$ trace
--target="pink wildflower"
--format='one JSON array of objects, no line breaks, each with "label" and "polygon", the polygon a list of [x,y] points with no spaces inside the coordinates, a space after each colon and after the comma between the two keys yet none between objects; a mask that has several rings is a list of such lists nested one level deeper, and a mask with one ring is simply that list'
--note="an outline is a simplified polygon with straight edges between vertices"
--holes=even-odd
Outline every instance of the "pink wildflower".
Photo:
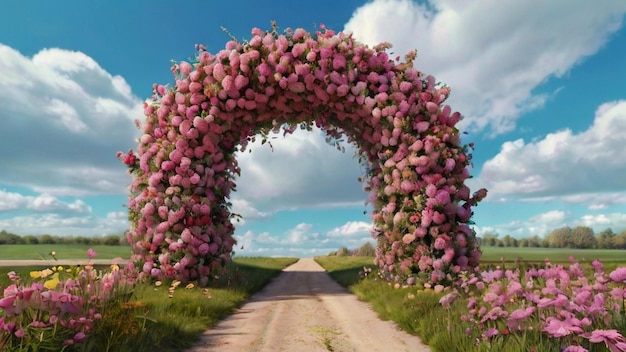
[{"label": "pink wildflower", "polygon": [[610,273],[609,276],[614,282],[621,283],[626,283],[626,267],[619,267]]},{"label": "pink wildflower", "polygon": [[551,316],[546,319],[546,323],[543,331],[556,338],[564,337],[573,333],[577,334],[581,334],[583,331],[579,326],[575,325],[570,319],[562,320],[556,317]]},{"label": "pink wildflower", "polygon": [[581,336],[585,337],[591,342],[595,343],[599,343],[604,342],[611,352],[621,352],[626,351],[626,339],[617,330],[613,329],[607,330],[595,330],[589,333],[581,334]]}]

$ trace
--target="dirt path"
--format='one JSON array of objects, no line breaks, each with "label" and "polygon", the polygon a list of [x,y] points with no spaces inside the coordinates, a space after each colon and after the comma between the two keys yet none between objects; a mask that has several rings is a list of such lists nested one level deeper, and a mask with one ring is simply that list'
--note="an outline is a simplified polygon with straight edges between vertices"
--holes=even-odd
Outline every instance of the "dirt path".
[{"label": "dirt path", "polygon": [[199,343],[188,352],[218,351],[222,352],[271,351],[293,351],[304,352],[327,351],[337,352],[352,351],[382,352],[393,351],[431,351],[418,337],[412,336],[400,330],[391,322],[381,321],[369,307],[330,278],[323,268],[312,259],[300,259],[298,262],[288,267],[267,286],[234,314],[203,334]]}]

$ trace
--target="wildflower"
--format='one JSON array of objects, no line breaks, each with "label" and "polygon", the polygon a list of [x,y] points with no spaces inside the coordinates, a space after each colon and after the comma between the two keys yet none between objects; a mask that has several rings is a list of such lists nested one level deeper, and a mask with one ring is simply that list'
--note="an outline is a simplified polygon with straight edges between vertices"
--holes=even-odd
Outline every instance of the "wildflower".
[{"label": "wildflower", "polygon": [[523,309],[518,309],[512,312],[509,316],[507,320],[507,325],[510,330],[520,330],[520,323],[529,317],[535,312],[536,308],[534,306],[530,306]]},{"label": "wildflower", "polygon": [[494,337],[499,334],[499,333],[498,329],[492,327],[492,328],[487,329],[483,334],[485,338],[490,338]]},{"label": "wildflower", "polygon": [[599,343],[604,342],[611,352],[621,352],[626,351],[626,338],[622,335],[615,329],[611,329],[607,330],[595,330],[589,333],[580,334],[585,338],[586,338],[591,342],[595,343]]},{"label": "wildflower", "polygon": [[87,251],[87,257],[88,255],[89,259],[93,259],[96,255],[97,253],[94,249],[90,248]]},{"label": "wildflower", "polygon": [[609,276],[614,282],[621,283],[626,283],[626,267],[619,267],[610,273]]},{"label": "wildflower", "polygon": [[576,325],[570,320],[561,320],[556,317],[551,316],[546,319],[546,324],[543,331],[556,338],[562,337],[572,334],[570,333],[580,334],[584,331],[580,327]]},{"label": "wildflower", "polygon": [[453,301],[458,297],[458,292],[456,291],[454,291],[442,297],[439,301],[443,308],[448,309],[449,309]]},{"label": "wildflower", "polygon": [[585,348],[581,346],[577,345],[569,345],[571,346],[567,346],[564,350],[563,348],[563,352],[587,352],[589,351]]}]

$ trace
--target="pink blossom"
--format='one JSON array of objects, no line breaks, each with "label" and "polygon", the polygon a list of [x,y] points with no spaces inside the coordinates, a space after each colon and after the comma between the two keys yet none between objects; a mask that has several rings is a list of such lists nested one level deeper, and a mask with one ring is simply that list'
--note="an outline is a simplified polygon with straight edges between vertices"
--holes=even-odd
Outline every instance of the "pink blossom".
[{"label": "pink blossom", "polygon": [[567,336],[573,333],[576,334],[581,334],[583,331],[581,327],[577,325],[572,321],[567,319],[566,320],[562,320],[556,317],[551,316],[546,319],[545,327],[541,330],[547,333],[551,336],[557,338]]},{"label": "pink blossom", "polygon": [[626,283],[626,267],[619,267],[612,271],[609,275],[609,277],[615,282],[622,283]]}]

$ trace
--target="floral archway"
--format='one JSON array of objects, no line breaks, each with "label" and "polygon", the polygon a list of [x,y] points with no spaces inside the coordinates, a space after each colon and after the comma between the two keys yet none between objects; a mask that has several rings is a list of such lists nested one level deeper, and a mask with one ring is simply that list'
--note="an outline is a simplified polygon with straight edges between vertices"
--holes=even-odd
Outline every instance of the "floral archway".
[{"label": "floral archway", "polygon": [[376,262],[385,278],[408,282],[446,283],[459,272],[476,266],[480,257],[477,241],[470,227],[471,208],[487,194],[484,189],[472,195],[464,182],[468,178],[471,155],[468,146],[462,145],[456,125],[462,116],[443,104],[451,90],[413,68],[414,52],[407,54],[404,61],[389,58],[387,42],[371,48],[358,42],[350,35],[322,28],[314,33],[299,29],[278,33],[275,25],[271,31],[252,29],[252,37],[248,42],[229,41],[223,50],[213,56],[201,45],[192,63],[181,62],[171,67],[177,82],[171,88],[155,84],[153,101],[144,105],[146,118],[136,152],[118,153],[118,157],[128,166],[133,177],[128,206],[131,227],[127,236],[133,248],[133,260],[142,265],[145,275],[208,283],[212,270],[229,260],[235,243],[229,197],[236,186],[235,179],[240,173],[235,154],[258,136],[263,139],[272,131],[292,132],[298,127],[310,130],[315,124],[336,142],[343,137],[358,147],[359,159],[369,170],[363,179],[372,207],[373,235],[378,241]]}]

